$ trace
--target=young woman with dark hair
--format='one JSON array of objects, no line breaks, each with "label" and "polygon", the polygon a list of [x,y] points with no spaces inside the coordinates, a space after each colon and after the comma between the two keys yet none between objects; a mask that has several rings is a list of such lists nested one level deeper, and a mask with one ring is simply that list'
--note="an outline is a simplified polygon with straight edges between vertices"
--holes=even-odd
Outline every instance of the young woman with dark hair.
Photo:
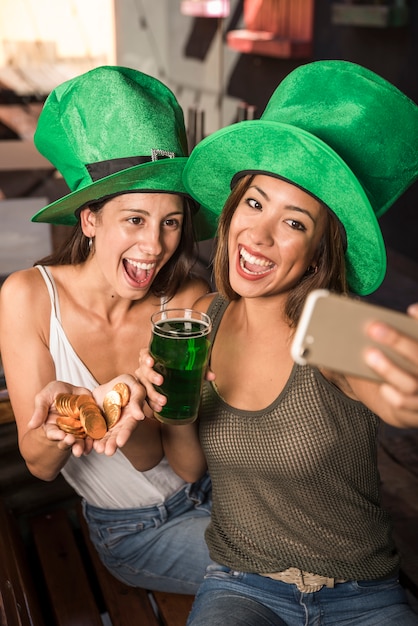
[{"label": "young woman with dark hair", "polygon": [[[187,143],[182,111],[172,92],[155,78],[128,68],[102,66],[58,86],[49,96],[40,115],[34,144],[60,170],[72,192],[39,211],[32,220],[74,226],[68,241],[58,250],[32,268],[11,274],[2,286],[0,328],[2,358],[9,394],[18,429],[20,451],[32,474],[50,482],[60,472],[81,497],[93,544],[110,572],[129,585],[188,594],[195,592],[210,561],[203,534],[210,517],[211,487],[203,454],[184,456],[184,467],[176,474],[165,458],[158,421],[143,417],[143,389],[133,377],[140,349],[150,343],[150,315],[162,307],[190,307],[197,298],[209,290],[206,281],[193,275],[196,234],[202,238],[213,235],[215,218],[200,210],[187,193],[182,182],[182,172],[187,159]],[[99,402],[116,381],[124,381],[130,388],[130,402],[123,408],[121,419],[101,440],[79,439],[57,427],[55,400],[59,392],[92,394]]]}]

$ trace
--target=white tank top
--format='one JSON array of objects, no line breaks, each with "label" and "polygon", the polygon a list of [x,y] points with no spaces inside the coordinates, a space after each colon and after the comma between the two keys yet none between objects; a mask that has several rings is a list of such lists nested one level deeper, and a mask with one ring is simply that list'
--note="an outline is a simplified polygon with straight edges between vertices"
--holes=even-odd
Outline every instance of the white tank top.
[{"label": "white tank top", "polygon": [[[171,468],[165,458],[154,468],[145,472],[140,472],[135,469],[121,451],[117,451],[111,458],[92,451],[89,455],[78,458],[71,456],[61,472],[67,481],[81,497],[90,504],[101,508],[118,509],[132,509],[160,504],[170,496],[179,490],[185,483]],[[69,342],[61,323],[58,295],[52,275],[47,267],[36,266],[45,280],[51,300],[50,339],[49,349],[55,364],[56,379],[87,388],[91,390],[98,386],[98,382],[80,359]]]}]

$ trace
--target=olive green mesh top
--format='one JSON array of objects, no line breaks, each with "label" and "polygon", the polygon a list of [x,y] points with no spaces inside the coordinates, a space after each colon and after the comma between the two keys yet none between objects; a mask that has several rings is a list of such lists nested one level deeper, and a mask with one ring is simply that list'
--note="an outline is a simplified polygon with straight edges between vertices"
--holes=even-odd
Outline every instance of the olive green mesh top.
[{"label": "olive green mesh top", "polygon": [[[206,536],[212,559],[235,570],[259,573],[274,573],[293,567],[324,576],[349,579],[369,579],[383,577],[398,570],[398,558],[391,536],[390,518],[380,505],[376,442],[379,419],[362,404],[348,398],[324,378],[315,367],[295,365],[283,391],[271,405],[260,411],[235,410],[221,399],[212,383],[205,382],[200,419],[200,433],[213,483],[213,501],[212,518]],[[217,297],[208,311],[214,322],[214,338],[226,303]]]}]

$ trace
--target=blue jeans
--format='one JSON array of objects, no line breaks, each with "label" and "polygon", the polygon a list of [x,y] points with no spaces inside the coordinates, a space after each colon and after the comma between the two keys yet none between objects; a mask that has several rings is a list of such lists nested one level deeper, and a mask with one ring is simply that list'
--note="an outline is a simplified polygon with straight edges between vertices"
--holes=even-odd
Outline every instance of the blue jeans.
[{"label": "blue jeans", "polygon": [[414,613],[408,604],[405,592],[399,584],[396,577],[378,581],[350,581],[346,583],[336,584],[334,588],[323,587],[320,591],[309,593],[301,593],[296,586],[255,574],[237,572],[216,564],[209,566],[203,583],[197,595],[186,626],[218,626],[223,623],[232,626],[407,626],[416,626],[418,622],[418,615]]},{"label": "blue jeans", "polygon": [[203,534],[210,520],[211,504],[211,484],[208,474],[199,481],[188,485],[165,501],[162,505],[132,509],[117,510],[98,508],[83,502],[83,510],[89,529],[91,539],[103,563],[114,576],[126,584],[151,590],[188,594],[195,594],[204,577],[206,568],[211,562]]}]

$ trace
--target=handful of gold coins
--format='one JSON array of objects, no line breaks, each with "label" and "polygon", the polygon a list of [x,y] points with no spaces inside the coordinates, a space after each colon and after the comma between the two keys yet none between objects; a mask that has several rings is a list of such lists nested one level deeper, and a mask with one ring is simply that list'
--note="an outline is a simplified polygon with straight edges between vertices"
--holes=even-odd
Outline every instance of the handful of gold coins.
[{"label": "handful of gold coins", "polygon": [[63,393],[57,394],[55,401],[56,410],[59,414],[56,420],[57,426],[62,430],[67,433],[73,434],[76,438],[82,439],[89,435],[92,439],[101,439],[106,433],[111,428],[116,424],[120,417],[122,408],[128,403],[130,395],[130,390],[128,385],[122,382],[118,382],[105,396],[103,402],[103,412],[100,408],[92,396],[84,394],[79,395],[67,393]]}]

